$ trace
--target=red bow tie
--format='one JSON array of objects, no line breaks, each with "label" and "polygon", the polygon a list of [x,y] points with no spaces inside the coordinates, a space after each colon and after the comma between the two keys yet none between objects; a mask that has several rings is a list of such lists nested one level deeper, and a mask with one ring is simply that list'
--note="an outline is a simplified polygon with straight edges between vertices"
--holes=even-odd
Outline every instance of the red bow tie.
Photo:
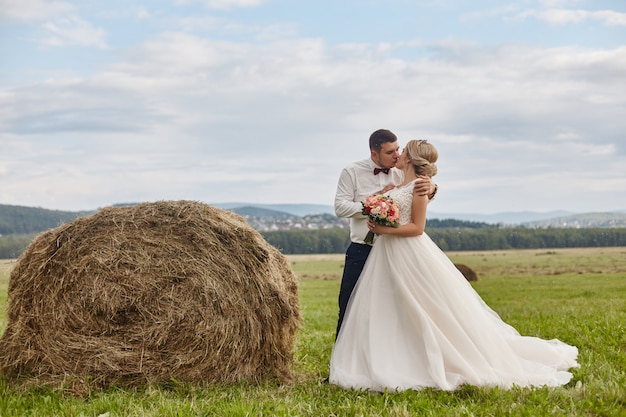
[{"label": "red bow tie", "polygon": [[383,174],[388,174],[390,170],[390,168],[374,168],[374,175],[378,175],[381,172],[385,173]]}]

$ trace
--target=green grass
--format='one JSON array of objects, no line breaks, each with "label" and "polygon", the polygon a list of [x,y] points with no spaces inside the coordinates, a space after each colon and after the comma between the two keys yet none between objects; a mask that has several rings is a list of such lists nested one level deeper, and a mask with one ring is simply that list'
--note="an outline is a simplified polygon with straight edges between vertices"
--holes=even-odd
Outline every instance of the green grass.
[{"label": "green grass", "polygon": [[[626,248],[592,249],[533,251],[467,252],[449,253],[454,262],[467,264],[478,273],[479,280],[472,284],[489,305],[523,334],[558,339],[579,346],[581,367],[573,371],[575,379],[565,387],[505,390],[490,388],[465,387],[453,392],[430,390],[379,394],[346,390],[321,382],[327,374],[336,321],[336,302],[343,256],[289,256],[292,267],[300,279],[300,293],[304,322],[295,347],[295,382],[287,385],[241,383],[235,386],[197,386],[175,383],[132,390],[114,389],[90,392],[86,397],[76,397],[60,390],[37,388],[20,390],[0,378],[0,416],[274,416],[595,416],[626,416]],[[0,306],[4,312],[10,263],[0,261]],[[0,326],[6,326],[5,317],[0,314]]]}]

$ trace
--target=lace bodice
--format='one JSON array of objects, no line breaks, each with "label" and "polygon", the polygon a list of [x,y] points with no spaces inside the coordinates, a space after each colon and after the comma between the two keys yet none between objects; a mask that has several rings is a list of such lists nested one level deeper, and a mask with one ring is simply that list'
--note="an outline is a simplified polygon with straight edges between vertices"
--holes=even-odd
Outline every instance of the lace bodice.
[{"label": "lace bodice", "polygon": [[402,225],[407,224],[411,222],[411,209],[413,197],[413,187],[415,180],[403,186],[396,188],[388,192],[388,194],[395,202],[399,210],[400,214],[399,224]]}]

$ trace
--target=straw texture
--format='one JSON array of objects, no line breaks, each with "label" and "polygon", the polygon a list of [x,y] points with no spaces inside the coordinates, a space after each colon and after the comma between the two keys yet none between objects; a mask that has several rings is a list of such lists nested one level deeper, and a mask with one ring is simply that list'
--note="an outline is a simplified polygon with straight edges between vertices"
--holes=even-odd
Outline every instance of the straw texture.
[{"label": "straw texture", "polygon": [[187,201],[163,201],[126,207],[109,207],[39,235],[18,260],[10,276],[7,327],[0,341],[0,370],[8,379],[51,384],[70,380],[74,384],[133,386],[171,380],[207,383],[232,383],[243,380],[260,381],[265,379],[290,380],[295,335],[301,321],[297,281],[284,256],[267,242],[238,215],[202,203]]}]

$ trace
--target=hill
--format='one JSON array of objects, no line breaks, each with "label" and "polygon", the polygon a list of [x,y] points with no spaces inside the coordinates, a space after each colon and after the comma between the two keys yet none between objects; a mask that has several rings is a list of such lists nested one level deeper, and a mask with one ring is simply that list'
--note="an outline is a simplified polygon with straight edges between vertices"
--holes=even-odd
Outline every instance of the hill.
[{"label": "hill", "polygon": [[[543,212],[524,211],[516,212],[502,212],[489,214],[471,213],[448,213],[433,211],[428,212],[429,221],[434,219],[443,220],[454,220],[484,224],[507,226],[542,227],[626,227],[622,219],[626,211],[621,211],[601,213],[574,213],[562,210]],[[232,203],[219,203],[211,204],[216,207],[231,210],[243,215],[262,216],[260,211],[256,215],[251,212],[251,208],[265,209],[268,216],[273,216],[272,212],[280,212],[300,217],[317,214],[330,214],[334,216],[334,209],[332,205],[307,204],[263,204],[230,202]]]},{"label": "hill", "polygon": [[23,206],[7,205],[0,204],[0,235],[17,234],[32,234],[53,228],[73,220],[78,217],[88,214],[90,212],[76,212],[52,210],[47,209]]},{"label": "hill", "polygon": [[332,205],[309,204],[263,204],[230,202],[232,203],[208,203],[216,207],[237,212],[239,209],[252,207],[281,212],[288,213],[295,216],[301,216],[321,214],[334,214],[334,209]]},{"label": "hill", "polygon": [[592,227],[601,228],[626,227],[626,213],[611,213],[602,212],[598,213],[591,213],[577,214],[565,216],[561,216],[547,219],[524,223],[521,225],[526,227],[541,228],[588,228]]},{"label": "hill", "polygon": [[293,217],[293,214],[286,212],[277,210],[273,210],[260,207],[248,206],[226,209],[234,212],[244,217],[263,217],[282,218],[286,218]]},{"label": "hill", "polygon": [[[586,228],[590,227],[605,228],[626,227],[626,212],[572,214],[564,211],[542,213],[534,212],[503,213],[487,215],[429,213],[428,218],[429,227],[434,228],[452,227],[457,228],[506,227],[551,228]],[[349,221],[335,216],[332,206],[308,204],[266,204],[224,203],[213,205],[219,208],[230,210],[244,217],[258,231],[278,230],[346,228]],[[31,207],[0,204],[0,235],[9,235],[32,234],[56,227],[80,216],[92,214],[96,211],[62,211]],[[122,205],[131,205],[135,203],[126,203]]]},{"label": "hill", "polygon": [[[320,205],[303,205],[299,208],[297,204],[285,205],[245,205],[234,207],[235,203],[223,205],[222,209],[230,210],[244,217],[249,224],[258,231],[312,230],[337,228],[341,229],[348,228],[349,223],[348,219],[338,217]],[[10,235],[33,234],[56,227],[63,223],[69,222],[80,216],[93,214],[95,211],[72,212],[20,206],[0,205],[0,235]],[[479,228],[484,227],[495,227],[485,223],[448,219],[440,220],[432,219],[429,226],[434,228],[451,227]],[[300,216],[292,213],[295,213],[308,213]],[[117,206],[134,204],[132,203],[125,203]],[[282,211],[278,209],[289,210]]]},{"label": "hill", "polygon": [[514,225],[519,225],[523,223],[543,220],[576,214],[570,212],[562,211],[536,212],[527,211],[513,212],[502,212],[489,214],[469,213],[452,213],[428,212],[428,218],[449,219],[449,218],[468,221],[482,222],[491,224]]},{"label": "hill", "polygon": [[[466,220],[429,218],[427,224],[428,234],[444,250],[480,250],[611,246],[626,246],[626,213],[590,213],[556,218],[552,222],[529,223],[525,225],[495,224]],[[302,253],[343,253],[349,241],[348,220],[329,213],[313,214],[297,216],[287,212],[249,205],[230,209],[243,216],[252,227],[262,233],[268,242],[287,254]],[[71,221],[80,216],[92,214],[94,211],[72,212],[20,206],[0,205],[0,259],[10,259],[18,257],[32,240],[33,235]]]}]

